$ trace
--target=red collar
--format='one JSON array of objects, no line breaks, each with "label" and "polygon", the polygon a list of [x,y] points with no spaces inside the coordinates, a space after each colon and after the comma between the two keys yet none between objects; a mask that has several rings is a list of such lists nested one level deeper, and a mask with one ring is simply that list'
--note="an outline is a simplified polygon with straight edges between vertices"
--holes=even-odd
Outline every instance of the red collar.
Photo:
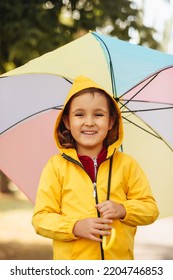
[{"label": "red collar", "polygon": [[[88,174],[93,182],[95,181],[95,174],[94,167],[94,163],[93,159],[88,156],[83,155],[79,155],[78,153],[78,157],[82,164],[85,170]],[[103,147],[99,154],[98,153],[97,160],[97,168],[98,170],[99,165],[105,160],[107,155],[107,151],[106,147]]]}]

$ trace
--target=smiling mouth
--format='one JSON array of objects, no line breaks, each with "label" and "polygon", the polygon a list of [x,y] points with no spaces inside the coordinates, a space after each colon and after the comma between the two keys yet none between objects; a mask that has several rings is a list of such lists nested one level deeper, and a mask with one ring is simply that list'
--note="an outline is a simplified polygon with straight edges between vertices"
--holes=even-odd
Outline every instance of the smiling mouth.
[{"label": "smiling mouth", "polygon": [[89,135],[95,135],[97,133],[93,131],[82,131],[82,134]]}]

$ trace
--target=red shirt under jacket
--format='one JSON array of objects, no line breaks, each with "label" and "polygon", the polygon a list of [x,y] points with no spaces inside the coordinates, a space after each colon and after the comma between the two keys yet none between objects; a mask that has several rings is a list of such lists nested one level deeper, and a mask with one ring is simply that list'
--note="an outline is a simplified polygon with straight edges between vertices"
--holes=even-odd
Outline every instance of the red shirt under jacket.
[{"label": "red shirt under jacket", "polygon": [[[85,170],[90,177],[93,183],[94,181],[95,183],[95,173],[94,164],[94,160],[88,156],[83,155],[79,155],[78,153],[78,157],[82,164]],[[107,155],[107,151],[106,147],[103,147],[99,154],[98,153],[97,160],[97,170],[99,166],[104,160],[105,160]]]}]

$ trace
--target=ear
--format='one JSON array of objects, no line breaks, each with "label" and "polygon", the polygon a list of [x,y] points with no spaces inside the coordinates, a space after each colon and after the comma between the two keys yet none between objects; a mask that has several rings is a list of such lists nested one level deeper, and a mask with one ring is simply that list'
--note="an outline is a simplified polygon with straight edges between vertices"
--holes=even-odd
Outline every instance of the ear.
[{"label": "ear", "polygon": [[115,121],[115,117],[111,116],[113,117],[110,117],[108,130],[111,130]]},{"label": "ear", "polygon": [[65,125],[65,126],[69,131],[70,129],[69,119],[68,116],[64,115],[66,116],[63,116],[63,121]]}]

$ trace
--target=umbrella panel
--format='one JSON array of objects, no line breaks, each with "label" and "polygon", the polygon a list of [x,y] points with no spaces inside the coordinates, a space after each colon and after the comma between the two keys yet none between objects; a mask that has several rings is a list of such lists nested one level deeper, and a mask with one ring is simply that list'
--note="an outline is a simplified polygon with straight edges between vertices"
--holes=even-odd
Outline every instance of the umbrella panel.
[{"label": "umbrella panel", "polygon": [[162,69],[173,65],[173,55],[168,54],[158,51],[142,46],[137,45],[114,38],[110,36],[103,35],[94,32],[92,33],[100,43],[101,46],[104,51],[105,57],[109,66],[111,60],[111,65],[110,74],[112,74],[111,71],[113,72],[115,88],[115,92],[118,97],[122,95],[141,82],[148,77]]},{"label": "umbrella panel", "polygon": [[0,133],[20,122],[25,119],[38,113],[48,110],[57,106],[62,107],[67,93],[71,86],[70,82],[63,78],[58,76],[41,74],[30,74],[21,76],[7,77],[1,78],[0,87],[0,105],[1,103],[0,116],[1,121],[0,124]]},{"label": "umbrella panel", "polygon": [[[123,116],[127,121],[132,122],[131,115],[135,113],[146,125],[146,131],[159,139],[163,140],[170,148],[172,151],[173,149],[173,133],[172,124],[171,120],[173,120],[173,106],[171,105],[160,104],[154,103],[136,102],[130,101],[127,108],[128,109],[124,108]],[[137,125],[136,121],[133,125]],[[141,129],[144,129],[142,125]],[[148,129],[148,128],[152,128],[153,129]]]},{"label": "umbrella panel", "polygon": [[51,156],[58,153],[53,137],[54,124],[58,114],[58,110],[50,110],[43,113],[37,115],[25,121],[20,124],[9,130],[5,133],[1,135],[0,142],[0,169],[21,189],[30,200],[34,203],[40,176],[43,168],[46,163]]},{"label": "umbrella panel", "polygon": [[136,116],[132,114],[131,117],[131,121],[135,123],[144,129],[140,129],[127,121],[124,121],[124,126],[125,134],[124,138],[123,147],[124,152],[133,156],[137,160],[147,176],[151,185],[152,191],[157,201],[160,212],[160,217],[164,217],[168,216],[173,215],[172,201],[173,187],[172,189],[173,175],[172,169],[173,163],[173,154],[168,146],[164,142],[157,138],[152,136],[151,134],[145,131],[146,130],[152,132],[148,126]]},{"label": "umbrella panel", "polygon": [[173,112],[173,99],[172,88],[171,84],[173,75],[173,67],[170,67],[153,75],[137,86],[125,94],[120,98],[121,108],[124,118],[130,121],[131,114],[135,114],[146,123],[148,127],[152,128],[152,134],[161,139],[173,150],[173,132],[172,128]]},{"label": "umbrella panel", "polygon": [[121,96],[121,99],[128,101],[129,100],[143,101],[156,103],[163,104],[173,104],[172,84],[173,74],[173,67],[168,67],[170,68],[163,69],[160,71],[152,75],[148,78],[143,81]]},{"label": "umbrella panel", "polygon": [[77,76],[82,75],[92,79],[104,88],[110,92],[111,92],[112,88],[110,72],[109,67],[105,58],[105,54],[100,44],[90,32],[84,36],[73,41],[55,50],[45,54],[37,58],[30,61],[24,65],[8,72],[2,75],[5,76],[11,76],[16,75],[29,74],[33,73],[38,74],[42,73],[47,74],[63,76],[69,79],[73,79]]}]

